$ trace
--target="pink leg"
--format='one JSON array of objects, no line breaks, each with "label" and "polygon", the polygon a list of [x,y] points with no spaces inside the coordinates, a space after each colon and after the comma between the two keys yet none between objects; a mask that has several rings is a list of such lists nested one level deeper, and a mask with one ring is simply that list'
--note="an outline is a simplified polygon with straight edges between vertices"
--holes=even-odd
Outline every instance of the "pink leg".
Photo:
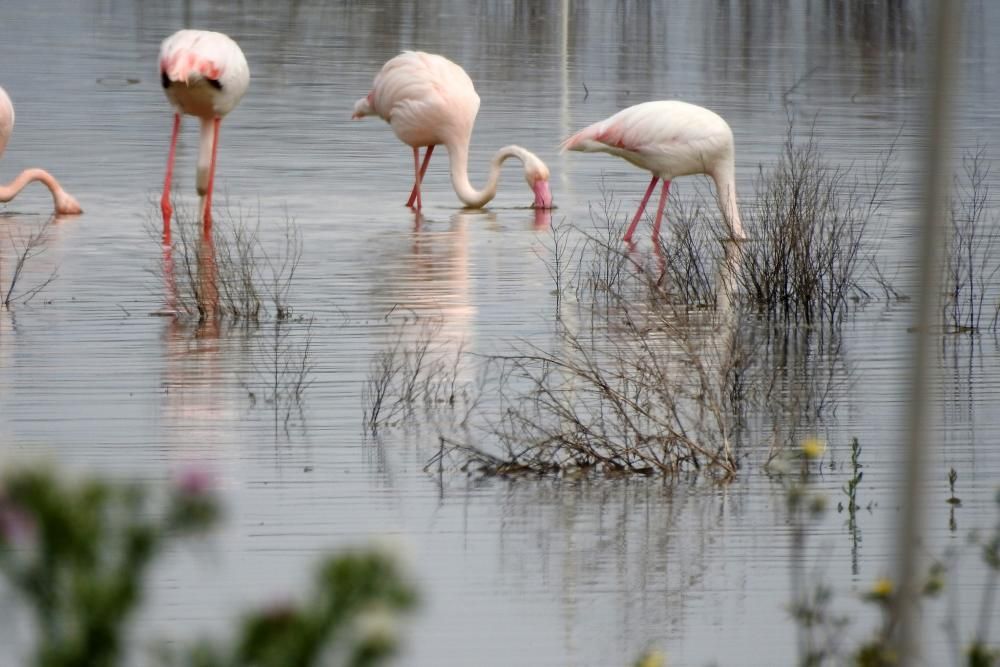
[{"label": "pink leg", "polygon": [[658,242],[659,238],[659,232],[665,207],[671,182],[668,180],[664,180],[661,196],[654,224],[653,235],[653,239]]},{"label": "pink leg", "polygon": [[418,195],[418,191],[426,172],[434,146],[432,145],[427,147],[423,162],[420,168],[418,178],[414,185],[409,198],[406,204],[407,207],[412,207],[414,202]]},{"label": "pink leg", "polygon": [[221,117],[215,117],[214,122],[213,141],[208,184],[204,207],[203,224],[203,232],[207,233],[211,230],[212,224],[211,206],[214,187],[214,176],[216,167],[217,151],[221,121]]},{"label": "pink leg", "polygon": [[624,241],[627,243],[631,242],[632,236],[656,184],[660,177],[654,175],[651,181],[636,213],[624,237]]},{"label": "pink leg", "polygon": [[170,202],[171,188],[176,146],[181,122],[181,117],[179,113],[175,115],[166,171],[163,193],[161,199],[161,209],[163,217],[163,225],[164,243],[170,244],[170,222],[173,210]]},{"label": "pink leg", "polygon": [[420,168],[419,149],[416,147],[413,148],[414,159],[415,181],[414,188],[416,196],[416,210],[420,211],[422,207],[422,202],[420,190]]},{"label": "pink leg", "polygon": [[656,207],[656,219],[653,223],[653,239],[656,243],[660,243],[660,223],[663,222],[663,211],[667,206],[667,193],[670,192],[670,181],[663,181],[663,191],[660,195],[660,205]]}]

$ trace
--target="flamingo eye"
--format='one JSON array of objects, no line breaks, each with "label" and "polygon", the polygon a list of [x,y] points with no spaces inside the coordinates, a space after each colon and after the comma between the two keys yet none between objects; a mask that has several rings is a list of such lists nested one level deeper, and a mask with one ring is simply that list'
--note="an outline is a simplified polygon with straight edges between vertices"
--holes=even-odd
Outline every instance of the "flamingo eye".
[{"label": "flamingo eye", "polygon": [[207,78],[207,82],[214,88],[221,91],[223,87],[221,81],[217,79]]},{"label": "flamingo eye", "polygon": [[161,71],[161,84],[164,89],[170,88],[171,81],[165,71]]}]

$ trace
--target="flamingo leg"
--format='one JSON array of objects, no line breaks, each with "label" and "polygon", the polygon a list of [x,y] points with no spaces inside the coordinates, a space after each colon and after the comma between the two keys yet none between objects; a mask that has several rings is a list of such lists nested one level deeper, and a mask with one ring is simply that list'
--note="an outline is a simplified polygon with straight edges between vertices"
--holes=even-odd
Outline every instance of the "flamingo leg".
[{"label": "flamingo leg", "polygon": [[422,207],[422,202],[420,188],[420,167],[419,150],[417,147],[413,147],[415,178],[414,190],[416,195],[416,210],[420,211]]},{"label": "flamingo leg", "polygon": [[430,144],[427,149],[415,183],[408,200],[405,206],[412,207],[414,202],[418,195],[419,188],[425,175],[434,146]]},{"label": "flamingo leg", "polygon": [[170,200],[175,153],[181,122],[181,115],[176,113],[174,119],[173,128],[169,151],[163,193],[161,199],[161,209],[163,217],[163,225],[164,243],[170,244],[170,222],[173,210]]},{"label": "flamingo leg", "polygon": [[204,206],[203,219],[203,232],[208,233],[212,227],[212,217],[211,213],[212,197],[214,186],[214,177],[216,166],[218,145],[221,122],[221,117],[216,116],[214,122],[211,159],[208,183]]},{"label": "flamingo leg", "polygon": [[654,175],[650,183],[637,211],[624,237],[625,243],[630,243],[635,229],[639,221],[651,195],[655,186],[659,179],[659,177]]},{"label": "flamingo leg", "polygon": [[653,230],[653,238],[657,243],[659,239],[659,232],[671,182],[671,181],[664,179],[660,201],[658,207]]}]

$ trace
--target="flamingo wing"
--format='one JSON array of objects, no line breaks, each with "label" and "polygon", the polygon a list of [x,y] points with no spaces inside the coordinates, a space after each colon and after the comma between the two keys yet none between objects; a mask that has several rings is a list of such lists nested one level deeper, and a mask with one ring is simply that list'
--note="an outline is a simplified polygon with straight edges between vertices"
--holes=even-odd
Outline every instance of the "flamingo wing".
[{"label": "flamingo wing", "polygon": [[377,75],[370,93],[355,104],[355,117],[373,114],[378,115],[390,124],[402,141],[415,146],[432,145],[449,142],[455,135],[470,136],[480,102],[472,81],[460,66],[441,56],[419,52],[407,51],[389,60]]},{"label": "flamingo wing", "polygon": [[616,155],[667,178],[688,173],[699,173],[714,159],[721,149],[732,144],[731,130],[722,118],[707,109],[679,101],[654,101],[629,107],[602,121],[592,124],[566,139],[561,145],[561,149],[588,152],[604,152]]}]

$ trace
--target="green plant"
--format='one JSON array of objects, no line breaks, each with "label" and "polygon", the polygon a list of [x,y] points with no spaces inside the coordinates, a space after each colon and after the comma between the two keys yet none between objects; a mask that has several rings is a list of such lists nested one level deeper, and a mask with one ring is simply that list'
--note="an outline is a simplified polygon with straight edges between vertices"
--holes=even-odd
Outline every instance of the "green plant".
[{"label": "green plant", "polygon": [[[213,525],[220,514],[208,474],[197,469],[182,476],[165,493],[155,493],[138,484],[111,482],[95,478],[71,479],[43,466],[8,471],[0,480],[0,571],[34,613],[37,637],[32,664],[36,667],[110,667],[125,664],[127,625],[143,599],[148,568],[172,540],[202,532]],[[285,602],[245,616],[227,642],[202,640],[189,647],[161,650],[158,654],[163,664],[202,667],[267,667],[336,665],[346,667],[373,667],[393,655],[398,645],[396,615],[415,606],[416,596],[393,552],[372,548],[328,556],[318,569],[311,595],[304,602]]]},{"label": "green plant", "polygon": [[111,483],[94,478],[68,479],[45,467],[34,467],[5,473],[0,486],[0,570],[33,612],[38,634],[33,663],[38,667],[107,666],[119,664],[123,656],[125,627],[142,599],[144,577],[154,559],[171,540],[203,531],[215,522],[219,510],[204,473],[195,471],[184,476],[157,502],[139,485]]},{"label": "green plant", "polygon": [[188,649],[163,654],[165,664],[198,667],[305,667],[336,664],[345,667],[369,667],[380,664],[395,653],[398,643],[396,614],[414,607],[416,599],[414,589],[404,580],[394,556],[378,549],[345,553],[328,558],[319,568],[315,577],[312,596],[300,603],[287,602],[269,607],[244,617],[233,639],[223,642],[201,641]]}]

